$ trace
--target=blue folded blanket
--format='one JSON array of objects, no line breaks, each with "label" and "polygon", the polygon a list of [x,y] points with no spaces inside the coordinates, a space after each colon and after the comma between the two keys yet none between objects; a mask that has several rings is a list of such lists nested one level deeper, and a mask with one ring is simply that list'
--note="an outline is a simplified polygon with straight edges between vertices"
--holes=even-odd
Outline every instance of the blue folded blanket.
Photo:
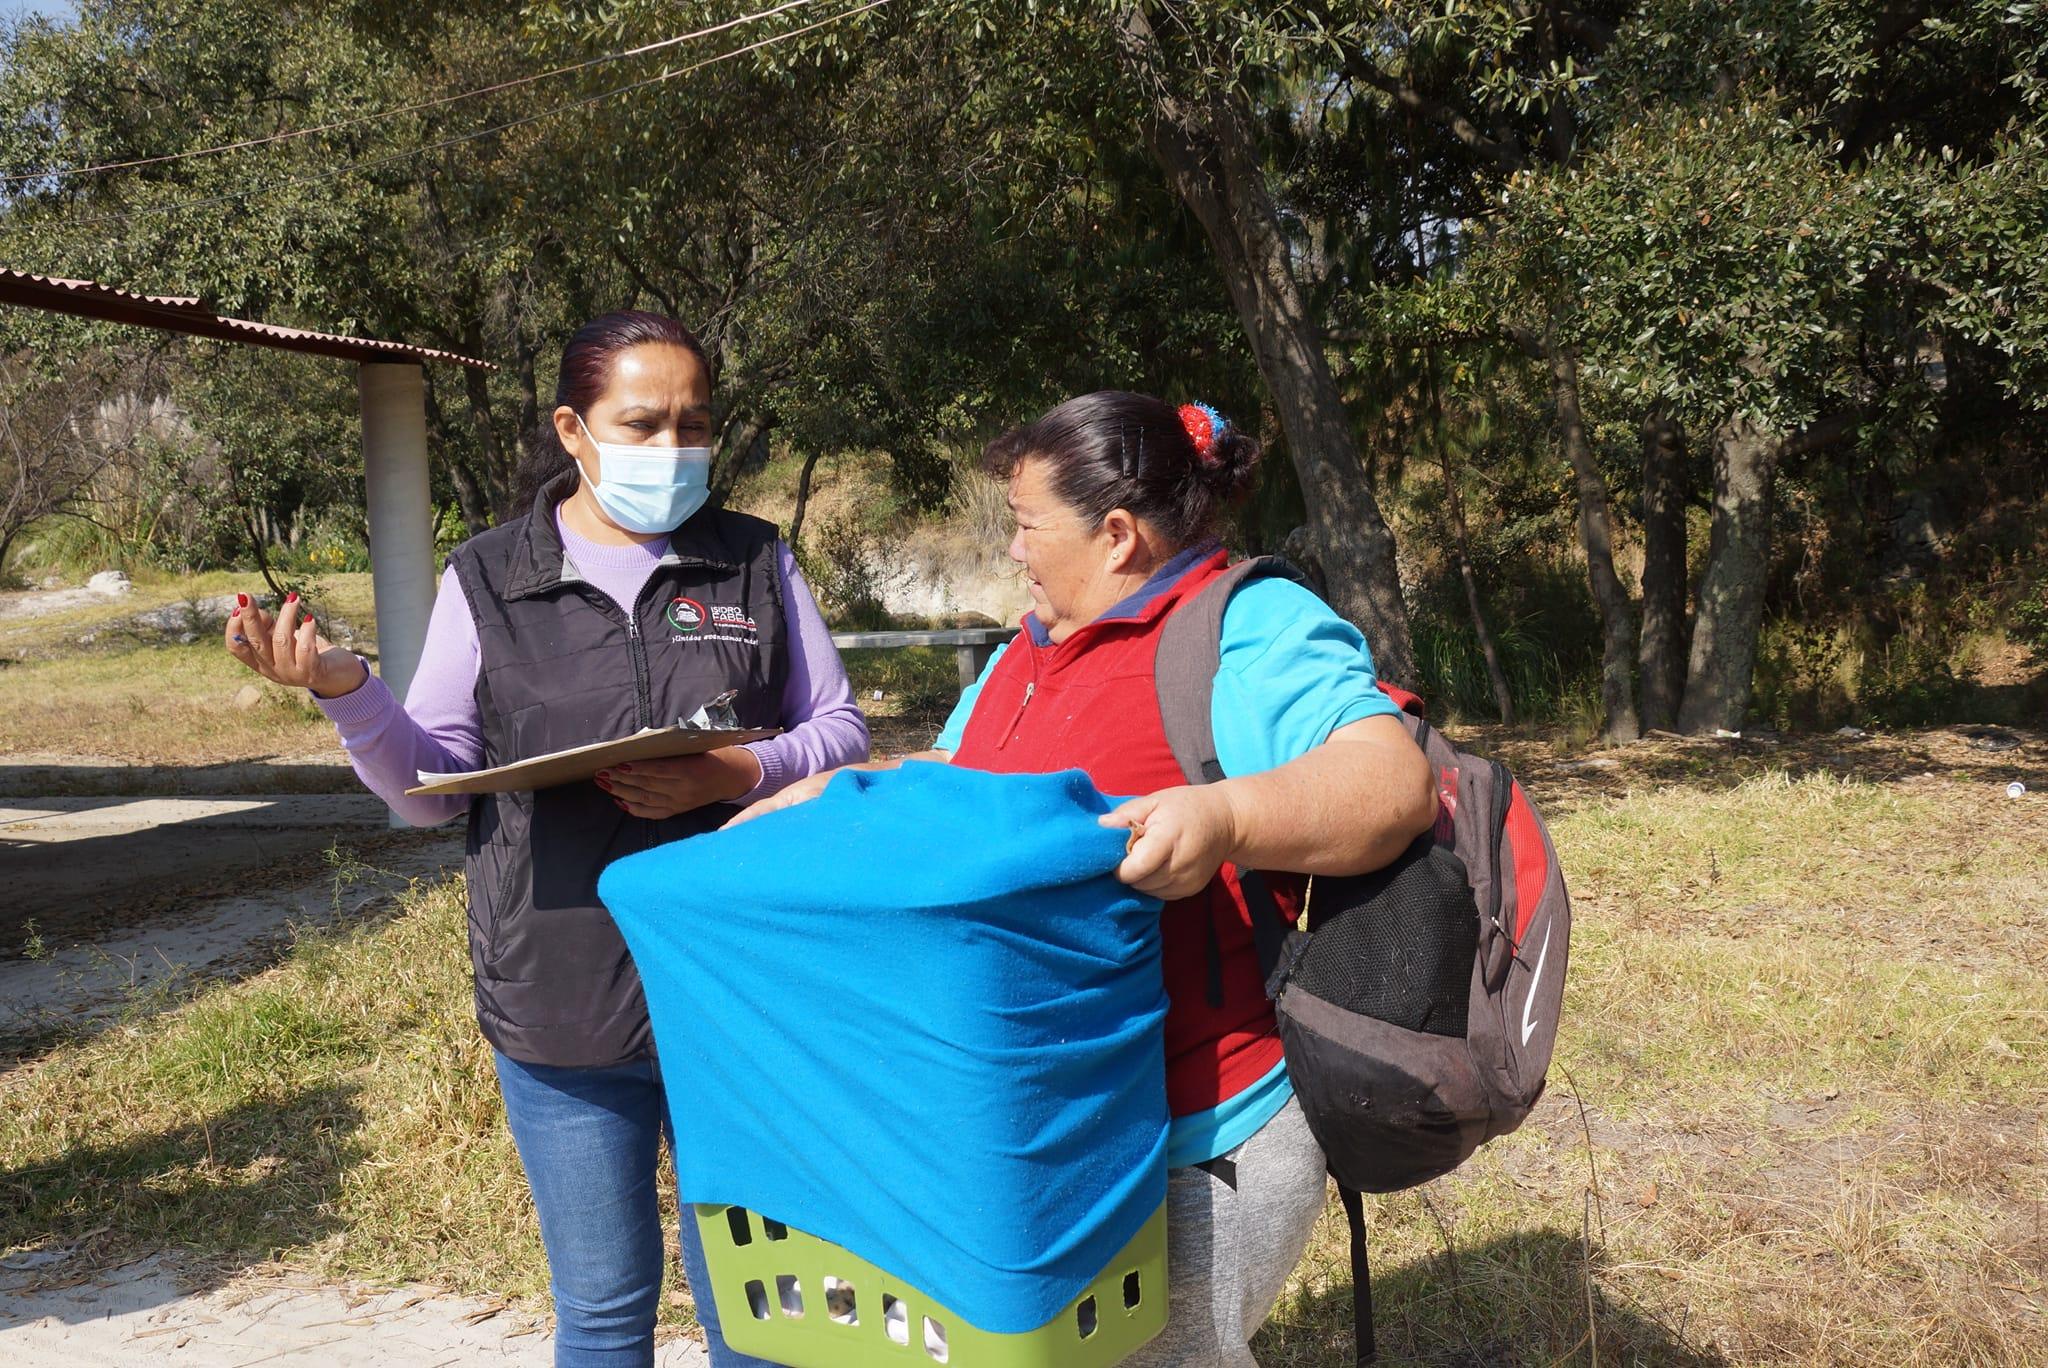
[{"label": "blue folded blanket", "polygon": [[916,761],[893,771],[846,773],[811,803],[617,861],[603,874],[598,891],[623,932],[644,983],[676,1131],[681,1192],[685,1201],[741,1205],[849,1249],[995,1333],[1029,1332],[1056,1316],[1138,1231],[1164,1199],[1166,1130],[1158,905],[1113,878],[1126,838],[1095,823],[1112,805],[1080,772],[1012,777]]}]

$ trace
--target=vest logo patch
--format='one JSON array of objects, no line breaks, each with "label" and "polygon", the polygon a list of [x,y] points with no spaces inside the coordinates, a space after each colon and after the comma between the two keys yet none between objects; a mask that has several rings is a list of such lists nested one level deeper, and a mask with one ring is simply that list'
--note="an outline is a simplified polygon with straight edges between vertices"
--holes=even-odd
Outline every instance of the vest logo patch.
[{"label": "vest logo patch", "polygon": [[757,621],[743,608],[729,605],[713,605],[708,608],[692,599],[679,597],[671,601],[666,613],[667,622],[676,630],[670,642],[719,642],[758,646],[760,639]]},{"label": "vest logo patch", "polygon": [[703,605],[688,597],[675,597],[668,606],[665,615],[670,626],[680,633],[689,634],[699,631],[707,621],[707,614]]}]

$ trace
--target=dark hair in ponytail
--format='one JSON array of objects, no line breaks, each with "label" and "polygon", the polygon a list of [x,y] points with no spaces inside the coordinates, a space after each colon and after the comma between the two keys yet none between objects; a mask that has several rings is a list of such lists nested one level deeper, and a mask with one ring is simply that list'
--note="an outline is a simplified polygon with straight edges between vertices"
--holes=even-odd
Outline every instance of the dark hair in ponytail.
[{"label": "dark hair in ponytail", "polygon": [[1202,404],[1176,408],[1156,398],[1123,391],[1102,391],[1074,398],[987,444],[981,467],[997,479],[1008,479],[1026,459],[1044,460],[1052,493],[1094,527],[1120,506],[1153,525],[1176,552],[1212,532],[1222,509],[1248,491],[1260,451],[1258,442]]},{"label": "dark hair in ponytail", "polygon": [[[640,345],[663,344],[681,347],[710,368],[704,348],[695,335],[678,320],[650,312],[629,309],[606,313],[585,323],[571,336],[562,354],[553,407],[569,406],[582,415],[605,392],[619,353]],[[574,462],[555,430],[551,410],[525,438],[515,481],[514,516],[529,513],[541,489]]]}]

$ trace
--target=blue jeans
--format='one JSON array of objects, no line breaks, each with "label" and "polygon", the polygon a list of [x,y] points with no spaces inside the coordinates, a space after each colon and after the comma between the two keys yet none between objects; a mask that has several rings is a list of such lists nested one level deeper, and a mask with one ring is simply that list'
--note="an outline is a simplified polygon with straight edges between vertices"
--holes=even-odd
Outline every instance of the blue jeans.
[{"label": "blue jeans", "polygon": [[[507,1119],[532,1191],[549,1263],[555,1318],[556,1368],[645,1368],[653,1363],[655,1323],[665,1259],[657,1201],[656,1166],[661,1138],[674,1143],[659,1072],[652,1060],[604,1068],[563,1068],[522,1063],[494,1051]],[[771,1368],[765,1361],[730,1351],[722,1340],[700,1237],[686,1207],[680,1230],[683,1261],[714,1368]]]}]

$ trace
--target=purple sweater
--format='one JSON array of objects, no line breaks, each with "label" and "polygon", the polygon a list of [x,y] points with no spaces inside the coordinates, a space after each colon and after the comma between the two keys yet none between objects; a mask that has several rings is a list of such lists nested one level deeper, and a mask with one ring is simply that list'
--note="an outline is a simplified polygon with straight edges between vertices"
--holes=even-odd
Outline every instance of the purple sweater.
[{"label": "purple sweater", "polygon": [[[456,772],[481,767],[484,747],[475,690],[480,658],[476,627],[452,567],[443,574],[420,661],[403,708],[376,675],[346,696],[316,700],[336,727],[357,775],[410,825],[430,827],[467,812],[467,795],[406,797],[419,771]],[[778,559],[791,659],[782,699],[781,735],[749,745],[761,768],[761,781],[738,802],[751,803],[812,772],[867,759],[870,735],[826,626],[787,546],[778,543]],[[666,544],[661,540],[626,546],[604,546],[582,538],[564,526],[557,512],[557,524],[567,553],[581,576],[618,603],[631,604],[658,565]]]}]

